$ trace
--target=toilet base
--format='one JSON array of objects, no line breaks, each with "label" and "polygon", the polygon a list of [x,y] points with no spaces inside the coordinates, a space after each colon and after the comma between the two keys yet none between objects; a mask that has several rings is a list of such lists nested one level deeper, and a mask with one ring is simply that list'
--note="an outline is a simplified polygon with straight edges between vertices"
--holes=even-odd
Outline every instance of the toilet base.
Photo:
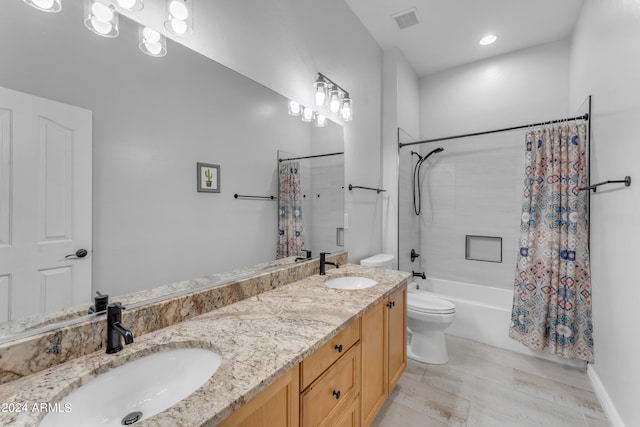
[{"label": "toilet base", "polygon": [[411,335],[410,342],[407,347],[407,357],[420,362],[430,364],[446,364],[449,360],[443,331],[423,331],[417,335],[414,331]]}]

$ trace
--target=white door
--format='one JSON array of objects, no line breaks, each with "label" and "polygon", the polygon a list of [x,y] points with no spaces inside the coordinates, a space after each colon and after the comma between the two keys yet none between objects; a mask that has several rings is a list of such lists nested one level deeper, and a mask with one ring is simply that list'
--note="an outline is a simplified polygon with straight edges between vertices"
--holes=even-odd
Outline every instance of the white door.
[{"label": "white door", "polygon": [[[52,311],[91,300],[91,242],[92,116],[91,111],[0,87],[0,322]],[[84,248],[89,254],[80,258],[66,256]]]}]

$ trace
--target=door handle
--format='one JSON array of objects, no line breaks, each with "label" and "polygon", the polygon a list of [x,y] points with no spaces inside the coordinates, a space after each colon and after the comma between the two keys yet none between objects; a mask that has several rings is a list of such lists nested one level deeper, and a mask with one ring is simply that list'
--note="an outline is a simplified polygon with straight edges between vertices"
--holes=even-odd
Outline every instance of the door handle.
[{"label": "door handle", "polygon": [[65,260],[66,259],[73,257],[77,258],[81,258],[85,257],[88,253],[88,251],[84,249],[78,249],[75,253],[69,254],[65,256]]}]

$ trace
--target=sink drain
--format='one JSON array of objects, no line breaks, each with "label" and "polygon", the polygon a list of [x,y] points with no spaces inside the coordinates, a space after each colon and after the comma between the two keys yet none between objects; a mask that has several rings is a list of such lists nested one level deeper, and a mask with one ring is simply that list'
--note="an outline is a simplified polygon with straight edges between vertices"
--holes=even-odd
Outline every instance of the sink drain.
[{"label": "sink drain", "polygon": [[124,417],[121,422],[123,426],[124,425],[127,426],[127,425],[131,425],[139,421],[142,417],[142,412],[137,411],[129,414]]}]

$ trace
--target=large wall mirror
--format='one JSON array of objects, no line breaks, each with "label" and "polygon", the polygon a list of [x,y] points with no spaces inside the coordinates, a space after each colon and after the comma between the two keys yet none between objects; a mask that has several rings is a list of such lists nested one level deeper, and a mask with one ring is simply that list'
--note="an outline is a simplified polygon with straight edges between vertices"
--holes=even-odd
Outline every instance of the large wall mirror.
[{"label": "large wall mirror", "polygon": [[[203,56],[169,40],[167,56],[155,59],[138,50],[138,24],[120,16],[120,35],[113,39],[99,37],[84,28],[82,1],[66,2],[62,13],[42,13],[17,0],[0,3],[0,87],[7,89],[0,98],[0,160],[4,161],[0,175],[0,253],[16,246],[20,236],[10,228],[23,220],[15,210],[30,191],[62,182],[61,192],[37,197],[34,203],[56,208],[60,232],[41,233],[42,224],[31,227],[53,248],[53,241],[62,244],[52,267],[42,267],[32,279],[28,293],[20,288],[4,262],[19,255],[4,252],[0,254],[0,322],[6,333],[20,332],[8,327],[24,318],[78,304],[67,292],[57,292],[55,287],[74,271],[72,266],[90,265],[89,279],[83,281],[78,298],[88,306],[96,292],[117,296],[275,260],[278,230],[278,205],[277,201],[236,199],[233,194],[277,195],[279,184],[276,163],[279,150],[306,156],[318,153],[343,151],[343,127],[331,122],[323,129],[287,115],[287,98]],[[24,171],[18,171],[17,146],[20,137],[14,95],[37,103],[42,98],[64,108],[70,106],[89,117],[90,162],[91,211],[76,213],[63,202],[67,190],[82,186],[61,169],[46,168],[39,151]],[[46,114],[36,117],[48,134],[64,148],[80,144],[73,131]],[[219,193],[197,192],[196,163],[219,164]],[[90,240],[75,245],[67,238],[66,223],[84,216],[90,219]],[[22,193],[16,188],[24,176],[34,176],[34,184]],[[62,164],[71,164],[65,154],[48,156]],[[79,249],[87,249],[86,257],[71,256]],[[334,251],[336,247],[319,247],[312,252]],[[327,239],[335,243],[336,231],[334,225]],[[343,155],[341,159],[339,181],[343,180]],[[322,235],[324,231],[309,231],[310,235]],[[20,303],[11,302],[23,293]]]}]

